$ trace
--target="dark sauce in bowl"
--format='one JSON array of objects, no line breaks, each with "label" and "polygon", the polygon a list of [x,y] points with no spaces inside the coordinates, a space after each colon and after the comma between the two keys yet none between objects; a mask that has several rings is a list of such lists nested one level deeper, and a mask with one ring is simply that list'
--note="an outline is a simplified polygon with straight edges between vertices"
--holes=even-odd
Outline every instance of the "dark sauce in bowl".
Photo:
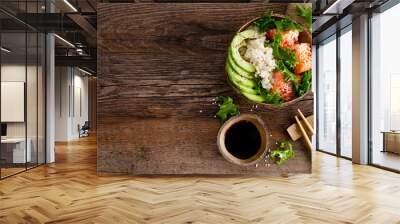
[{"label": "dark sauce in bowl", "polygon": [[225,137],[225,146],[228,152],[237,158],[243,160],[249,159],[258,153],[260,149],[261,145],[261,136],[256,126],[251,122],[243,120],[236,123],[231,126],[227,131]]}]

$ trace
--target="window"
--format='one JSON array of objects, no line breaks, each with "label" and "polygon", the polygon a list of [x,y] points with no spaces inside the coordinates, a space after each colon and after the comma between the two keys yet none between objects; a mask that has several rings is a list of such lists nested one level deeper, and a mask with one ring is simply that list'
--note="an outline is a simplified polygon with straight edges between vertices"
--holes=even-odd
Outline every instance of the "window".
[{"label": "window", "polygon": [[[33,28],[30,28],[9,15],[0,11],[0,17],[9,23],[0,23],[0,45],[1,49],[0,66],[0,84],[1,95],[0,99],[1,125],[0,164],[0,178],[4,178],[37,166],[45,162],[45,62],[46,55],[45,48],[45,34]],[[31,13],[39,13],[44,2],[42,1],[21,2],[18,3],[21,15],[26,12]],[[1,1],[0,6],[5,6],[10,3]]]},{"label": "window", "polygon": [[317,77],[318,87],[317,91],[318,119],[318,133],[317,146],[319,150],[325,151],[331,153],[336,153],[337,145],[336,111],[336,81],[337,74],[336,67],[336,36],[333,36],[318,46],[318,73]]},{"label": "window", "polygon": [[352,34],[351,25],[341,31],[340,42],[340,154],[345,157],[352,158]]},{"label": "window", "polygon": [[400,94],[400,69],[398,57],[400,50],[400,44],[393,44],[398,42],[398,30],[392,27],[397,27],[400,20],[400,6],[399,4],[379,14],[375,14],[371,19],[371,78],[370,117],[370,134],[372,143],[371,148],[371,161],[373,164],[397,170],[400,170],[400,102],[399,98]]}]

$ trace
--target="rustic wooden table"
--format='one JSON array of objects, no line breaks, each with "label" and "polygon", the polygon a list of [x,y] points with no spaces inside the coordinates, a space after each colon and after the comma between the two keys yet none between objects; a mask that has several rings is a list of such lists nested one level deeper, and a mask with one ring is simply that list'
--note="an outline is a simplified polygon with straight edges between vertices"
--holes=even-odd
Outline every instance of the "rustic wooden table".
[{"label": "rustic wooden table", "polygon": [[274,145],[277,140],[290,138],[284,130],[293,123],[297,108],[301,109],[307,116],[313,113],[313,98],[312,93],[295,104],[285,108],[268,109],[260,106],[251,111],[253,106],[234,93],[226,80],[224,68],[228,45],[236,30],[246,22],[268,10],[272,10],[276,13],[286,14],[287,4],[249,3],[159,3],[157,4],[99,4],[98,11],[98,171],[103,172],[130,173],[135,175],[148,174],[199,174],[268,175],[282,172],[301,173],[311,172],[311,157],[301,139],[295,143],[296,157],[280,168],[274,165],[268,167],[262,164],[257,167],[242,167],[228,163],[218,152],[216,140],[221,123],[214,116],[218,107],[212,103],[215,97],[221,95],[232,96],[240,104],[241,112],[251,112],[262,116],[270,131],[270,145]]}]

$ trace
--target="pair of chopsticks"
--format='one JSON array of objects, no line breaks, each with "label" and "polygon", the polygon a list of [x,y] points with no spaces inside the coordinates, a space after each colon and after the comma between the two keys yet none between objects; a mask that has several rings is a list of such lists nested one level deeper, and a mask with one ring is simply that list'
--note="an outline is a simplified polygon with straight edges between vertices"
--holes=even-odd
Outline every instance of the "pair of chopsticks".
[{"label": "pair of chopsticks", "polygon": [[[308,135],[305,129],[299,119],[297,115],[295,115],[295,119],[298,126],[306,142],[307,146],[311,152],[312,149],[313,150],[312,144]],[[297,110],[297,111],[299,114],[306,127],[311,135],[314,134],[314,130],[310,123],[309,122],[305,117],[303,113],[302,113],[300,109]]]}]

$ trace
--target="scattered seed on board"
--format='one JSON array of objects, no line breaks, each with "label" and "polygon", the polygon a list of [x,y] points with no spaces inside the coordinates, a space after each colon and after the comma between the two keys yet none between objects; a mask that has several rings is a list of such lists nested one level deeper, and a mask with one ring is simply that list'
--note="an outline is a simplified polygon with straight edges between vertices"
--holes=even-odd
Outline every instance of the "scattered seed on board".
[{"label": "scattered seed on board", "polygon": [[258,165],[258,164],[256,164],[255,166],[257,169]]}]

